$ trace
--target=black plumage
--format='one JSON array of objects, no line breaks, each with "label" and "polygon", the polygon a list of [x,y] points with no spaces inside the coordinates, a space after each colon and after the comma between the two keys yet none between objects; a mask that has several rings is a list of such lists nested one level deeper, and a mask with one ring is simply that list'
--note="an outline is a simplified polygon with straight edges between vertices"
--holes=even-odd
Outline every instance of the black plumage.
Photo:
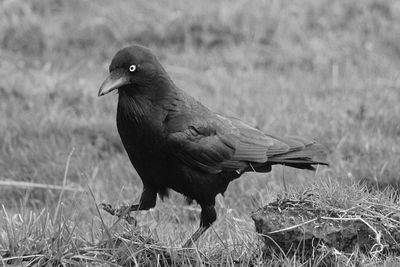
[{"label": "black plumage", "polygon": [[281,164],[296,168],[313,170],[315,164],[325,164],[327,163],[311,159],[318,153],[324,149],[316,142],[297,137],[282,138],[263,133],[237,119],[225,117],[214,113],[177,87],[151,51],[141,46],[135,45],[120,50],[114,57],[109,68],[110,74],[101,86],[99,96],[104,95],[118,88],[117,128],[130,160],[143,181],[143,190],[139,204],[130,206],[129,211],[140,210],[147,210],[155,206],[157,193],[163,198],[170,188],[197,202],[201,207],[200,227],[185,246],[190,246],[216,220],[215,201],[216,194],[225,192],[229,183],[247,171],[269,172],[273,164]]}]

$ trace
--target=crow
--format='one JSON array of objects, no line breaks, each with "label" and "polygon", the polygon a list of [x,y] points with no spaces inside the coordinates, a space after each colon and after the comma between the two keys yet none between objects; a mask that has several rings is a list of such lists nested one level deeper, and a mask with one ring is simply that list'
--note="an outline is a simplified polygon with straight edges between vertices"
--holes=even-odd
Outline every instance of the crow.
[{"label": "crow", "polygon": [[215,197],[225,192],[229,183],[238,178],[245,172],[257,172],[268,173],[273,165],[278,164],[301,169],[315,170],[314,165],[318,164],[327,165],[326,162],[313,160],[324,148],[314,141],[298,137],[277,137],[263,132],[246,124],[238,119],[224,116],[215,113],[177,87],[151,50],[140,45],[133,45],[122,49],[115,54],[109,67],[109,75],[99,88],[98,96],[103,96],[115,90],[118,92],[118,100],[116,122],[120,137],[131,162],[142,180],[143,190],[138,204],[116,209],[106,208],[110,213],[118,216],[134,211],[151,209],[156,206],[157,193],[161,199],[169,195],[167,190],[171,189],[184,195],[187,199],[196,201],[201,206],[200,226],[182,247],[191,247],[198,239],[216,220]]}]

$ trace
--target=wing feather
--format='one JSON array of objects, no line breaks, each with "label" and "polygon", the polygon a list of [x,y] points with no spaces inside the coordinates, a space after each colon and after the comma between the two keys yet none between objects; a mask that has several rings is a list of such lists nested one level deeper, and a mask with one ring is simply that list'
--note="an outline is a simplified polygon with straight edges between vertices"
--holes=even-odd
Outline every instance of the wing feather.
[{"label": "wing feather", "polygon": [[[242,170],[248,166],[249,162],[258,163],[265,163],[268,159],[268,155],[271,155],[288,152],[291,147],[283,142],[247,125],[239,120],[216,115],[216,116],[205,119],[194,118],[190,120],[187,118],[175,117],[171,123],[173,130],[169,132],[168,141],[174,155],[188,165],[210,173],[216,173],[226,171]],[[181,120],[181,124],[177,120]]]}]

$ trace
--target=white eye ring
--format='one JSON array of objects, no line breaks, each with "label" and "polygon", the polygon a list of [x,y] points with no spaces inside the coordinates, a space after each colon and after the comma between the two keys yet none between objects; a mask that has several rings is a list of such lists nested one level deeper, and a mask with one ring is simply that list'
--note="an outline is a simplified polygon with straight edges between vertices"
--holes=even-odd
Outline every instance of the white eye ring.
[{"label": "white eye ring", "polygon": [[130,72],[134,72],[136,69],[136,65],[130,65],[129,70]]}]

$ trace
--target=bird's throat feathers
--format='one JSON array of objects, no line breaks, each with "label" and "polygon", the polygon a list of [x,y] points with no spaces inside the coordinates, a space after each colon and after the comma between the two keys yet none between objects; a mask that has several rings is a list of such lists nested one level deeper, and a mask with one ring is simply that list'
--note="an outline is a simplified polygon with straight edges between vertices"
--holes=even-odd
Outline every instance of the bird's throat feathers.
[{"label": "bird's throat feathers", "polygon": [[118,119],[128,122],[138,124],[142,123],[145,118],[151,111],[152,101],[145,96],[139,96],[133,97],[125,95],[122,91],[119,95],[117,115]]}]

